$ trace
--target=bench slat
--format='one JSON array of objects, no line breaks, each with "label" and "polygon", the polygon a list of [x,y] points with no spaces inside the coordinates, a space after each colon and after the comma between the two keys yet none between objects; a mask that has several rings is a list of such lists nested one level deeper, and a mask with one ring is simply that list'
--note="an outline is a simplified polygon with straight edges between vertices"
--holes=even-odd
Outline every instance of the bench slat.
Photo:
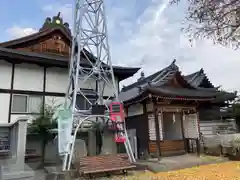
[{"label": "bench slat", "polygon": [[133,165],[132,165],[128,159],[128,156],[125,154],[120,154],[116,155],[106,155],[94,156],[90,156],[79,158],[79,162],[75,164],[75,165],[79,172],[83,174],[98,173],[103,172],[118,171],[130,169],[131,169],[137,166]]}]

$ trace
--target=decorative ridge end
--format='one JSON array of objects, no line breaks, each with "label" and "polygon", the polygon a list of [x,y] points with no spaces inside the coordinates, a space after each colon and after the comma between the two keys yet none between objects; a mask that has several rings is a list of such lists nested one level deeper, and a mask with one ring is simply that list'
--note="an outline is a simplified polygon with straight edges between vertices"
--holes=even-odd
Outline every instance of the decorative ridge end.
[{"label": "decorative ridge end", "polygon": [[202,73],[204,73],[204,71],[202,67],[199,71],[200,75]]},{"label": "decorative ridge end", "polygon": [[175,66],[176,60],[177,59],[174,59],[171,64],[172,66],[174,64]]},{"label": "decorative ridge end", "polygon": [[179,67],[174,63],[176,63],[176,59],[174,59],[170,65],[169,68],[170,68],[177,71],[179,70]]}]

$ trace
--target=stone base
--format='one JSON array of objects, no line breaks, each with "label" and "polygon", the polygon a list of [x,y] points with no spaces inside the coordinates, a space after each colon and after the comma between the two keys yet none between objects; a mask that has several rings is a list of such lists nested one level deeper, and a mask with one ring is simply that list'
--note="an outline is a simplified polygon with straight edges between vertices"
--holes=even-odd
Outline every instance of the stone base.
[{"label": "stone base", "polygon": [[24,163],[21,167],[20,165],[16,163],[17,164],[11,164],[11,160],[7,161],[6,160],[5,164],[0,167],[1,169],[1,177],[4,180],[34,180],[35,172],[30,168],[26,165]]},{"label": "stone base", "polygon": [[51,166],[53,167],[46,167],[44,168],[47,175],[46,176],[46,180],[71,180],[75,178],[75,173],[74,171],[64,172],[60,171],[60,169],[56,167]]},{"label": "stone base", "polygon": [[3,180],[34,180],[34,172],[32,171],[21,171],[19,172],[15,171],[17,172],[13,172],[5,173],[3,175]]}]

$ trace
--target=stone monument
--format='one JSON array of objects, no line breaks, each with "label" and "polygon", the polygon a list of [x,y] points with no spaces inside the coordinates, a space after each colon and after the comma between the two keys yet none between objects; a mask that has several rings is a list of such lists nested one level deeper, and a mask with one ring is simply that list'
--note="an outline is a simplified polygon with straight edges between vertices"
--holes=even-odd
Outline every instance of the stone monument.
[{"label": "stone monument", "polygon": [[10,123],[4,124],[0,124],[0,129],[8,129],[10,135],[9,144],[9,156],[7,156],[3,161],[2,159],[0,170],[0,176],[1,180],[34,180],[34,171],[25,164],[25,154],[26,144],[27,126],[27,122],[28,118],[26,117],[21,117],[21,119],[17,119],[17,121]]}]

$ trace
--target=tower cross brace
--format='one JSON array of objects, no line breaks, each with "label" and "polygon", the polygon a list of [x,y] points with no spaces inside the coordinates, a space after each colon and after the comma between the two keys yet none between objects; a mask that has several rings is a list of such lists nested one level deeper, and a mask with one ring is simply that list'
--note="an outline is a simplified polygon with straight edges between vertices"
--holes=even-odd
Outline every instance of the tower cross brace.
[{"label": "tower cross brace", "polygon": [[[71,109],[72,115],[72,121],[67,123],[71,123],[74,134],[71,140],[66,147],[66,152],[64,152],[64,157],[63,170],[69,170],[71,163],[73,154],[74,144],[77,132],[81,125],[86,121],[105,123],[111,119],[109,115],[110,111],[109,106],[109,102],[119,102],[118,91],[112,65],[109,46],[104,3],[103,0],[75,0],[74,11],[73,32],[71,54],[71,59],[69,65],[69,81],[66,95],[65,104]],[[135,162],[135,158],[133,154],[126,130],[125,123],[121,124],[123,130],[119,133],[127,138],[125,142],[124,141],[125,148],[131,162]],[[85,103],[78,103],[83,102]]]}]

